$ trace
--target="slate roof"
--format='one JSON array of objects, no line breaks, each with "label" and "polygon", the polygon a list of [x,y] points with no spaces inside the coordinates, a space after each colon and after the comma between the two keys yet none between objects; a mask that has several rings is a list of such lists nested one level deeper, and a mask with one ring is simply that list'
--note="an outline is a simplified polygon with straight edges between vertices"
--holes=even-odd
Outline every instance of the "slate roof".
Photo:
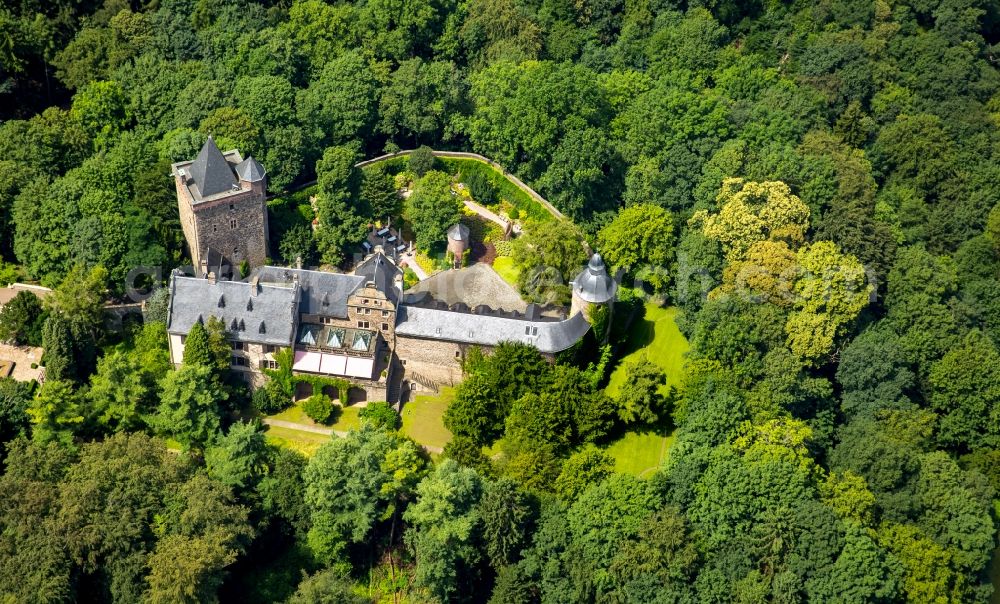
[{"label": "slate roof", "polygon": [[188,277],[174,273],[170,285],[170,305],[168,315],[168,333],[186,335],[197,321],[207,322],[213,316],[223,320],[232,340],[282,346],[291,346],[296,326],[299,289],[295,287],[261,284],[257,288],[256,296],[252,294],[253,285],[247,282],[218,280],[214,284],[207,279]]},{"label": "slate roof", "polygon": [[250,182],[262,181],[266,174],[265,168],[250,155],[235,167],[235,173],[240,180]]},{"label": "slate roof", "polygon": [[452,240],[459,241],[468,241],[470,236],[470,230],[465,224],[457,223],[448,229],[447,233],[447,237]]},{"label": "slate roof", "polygon": [[595,253],[592,257],[587,267],[577,275],[572,284],[573,293],[589,303],[603,304],[614,298],[617,288],[617,283],[607,272],[605,265],[600,255]]},{"label": "slate roof", "polygon": [[215,143],[213,138],[209,136],[200,153],[188,169],[197,187],[201,197],[207,197],[231,190],[238,182],[231,166]]},{"label": "slate roof", "polygon": [[552,353],[567,349],[581,339],[591,327],[581,312],[568,319],[560,321],[531,321],[498,316],[471,314],[439,309],[403,306],[397,312],[396,336],[407,336],[472,344],[493,346],[505,341],[523,342],[534,346],[543,352]]},{"label": "slate roof", "polygon": [[393,303],[397,302],[399,293],[396,288],[395,281],[397,276],[402,276],[402,270],[393,262],[381,252],[376,252],[357,265],[354,271],[355,275],[363,277],[366,282],[370,281],[374,282],[377,289],[386,295]]},{"label": "slate roof", "polygon": [[402,299],[404,304],[414,304],[424,306],[431,306],[439,300],[450,306],[462,302],[472,309],[485,304],[491,308],[510,312],[515,311],[525,313],[527,305],[516,290],[500,277],[490,265],[483,263],[475,263],[470,266],[455,270],[441,271],[410,287],[403,292]]},{"label": "slate roof", "polygon": [[362,276],[297,269],[265,266],[260,268],[256,274],[261,283],[269,283],[287,286],[293,282],[294,275],[298,275],[301,294],[299,312],[303,314],[323,315],[341,318],[347,318],[347,299],[356,290],[364,284],[366,278]]}]

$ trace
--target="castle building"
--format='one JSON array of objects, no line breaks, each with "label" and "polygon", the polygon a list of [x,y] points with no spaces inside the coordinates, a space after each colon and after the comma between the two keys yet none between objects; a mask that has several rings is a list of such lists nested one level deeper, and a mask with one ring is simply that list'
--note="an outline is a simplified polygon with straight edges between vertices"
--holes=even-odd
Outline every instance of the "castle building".
[{"label": "castle building", "polygon": [[263,265],[268,253],[268,223],[266,203],[266,171],[251,155],[244,159],[236,149],[222,153],[210,135],[196,159],[172,164],[172,171],[175,181],[180,219],[194,267],[203,274],[214,271],[219,278],[235,273],[245,260],[251,267]]},{"label": "castle building", "polygon": [[[181,365],[186,337],[196,323],[206,323],[213,317],[223,322],[232,348],[231,367],[249,384],[260,387],[266,379],[265,369],[277,369],[276,351],[292,348],[294,374],[343,378],[352,384],[349,402],[381,399],[395,403],[412,390],[435,390],[462,380],[462,361],[473,346],[488,352],[504,341],[532,344],[548,359],[578,343],[589,330],[588,309],[612,301],[617,286],[596,254],[574,284],[572,312],[567,316],[564,308],[546,309],[522,301],[519,294],[486,265],[437,273],[404,294],[402,269],[378,246],[354,268],[353,275],[264,265],[267,226],[262,167],[251,158],[243,160],[235,150],[222,154],[210,138],[196,160],[174,165],[181,216],[193,259],[204,268],[194,277],[175,271],[171,276],[167,328],[171,361]],[[226,261],[246,259],[256,267],[247,281],[224,280],[225,270],[216,270],[216,252]],[[308,381],[299,381],[296,398],[313,395]],[[468,229],[449,240],[468,241]],[[228,233],[224,228],[224,218],[236,221]]]}]

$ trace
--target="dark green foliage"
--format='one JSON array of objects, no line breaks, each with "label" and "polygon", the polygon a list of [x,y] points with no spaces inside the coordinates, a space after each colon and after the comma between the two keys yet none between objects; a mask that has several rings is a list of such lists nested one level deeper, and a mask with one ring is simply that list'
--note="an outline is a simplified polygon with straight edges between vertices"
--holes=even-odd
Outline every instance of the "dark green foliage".
[{"label": "dark green foliage", "polygon": [[480,445],[488,445],[502,433],[504,421],[515,401],[525,394],[536,390],[547,370],[547,364],[535,348],[523,344],[503,343],[489,356],[484,358],[473,366],[465,366],[467,377],[458,388],[455,401],[451,404],[445,414],[445,424],[454,435],[468,437]]},{"label": "dark green foliage", "polygon": [[379,518],[394,515],[401,500],[411,494],[415,485],[425,473],[425,458],[418,453],[416,444],[393,433],[365,426],[360,430],[350,432],[346,438],[335,437],[319,449],[306,466],[303,477],[306,486],[305,499],[310,511],[311,523],[307,543],[317,559],[327,564],[338,562],[347,544],[365,541]]},{"label": "dark green foliage", "polygon": [[329,397],[321,393],[317,393],[305,400],[302,404],[302,409],[310,418],[319,423],[327,423],[330,419],[334,411],[334,405]]},{"label": "dark green foliage", "polygon": [[279,252],[287,264],[293,266],[300,262],[305,266],[310,266],[313,259],[315,246],[312,232],[309,227],[297,224],[288,229],[282,237],[279,246]]},{"label": "dark green foliage", "polygon": [[28,416],[26,412],[30,402],[36,384],[16,381],[12,378],[0,378],[0,438],[4,442],[11,441],[14,437],[25,433],[28,427]]},{"label": "dark green foliage", "polygon": [[480,475],[487,476],[492,473],[492,467],[490,459],[483,453],[482,446],[478,444],[474,439],[468,436],[456,435],[445,445],[443,452],[444,456],[455,461],[463,466],[475,469]]},{"label": "dark green foliage", "polygon": [[364,237],[366,221],[370,216],[369,208],[355,203],[361,183],[361,171],[353,166],[357,159],[357,149],[349,146],[335,146],[326,149],[316,167],[318,178],[317,208],[320,225],[317,235],[317,245],[322,262],[339,263],[343,258],[346,247],[360,241]]},{"label": "dark green foliage", "polygon": [[[235,559],[251,532],[246,509],[236,504],[229,492],[167,451],[161,443],[141,434],[118,434],[105,441],[83,445],[78,456],[71,456],[61,449],[16,442],[8,458],[7,469],[0,481],[13,498],[0,511],[4,525],[13,528],[0,539],[5,556],[0,567],[0,582],[5,592],[21,601],[36,601],[39,593],[55,595],[72,593],[72,577],[84,577],[91,594],[104,600],[137,601],[147,597],[154,601],[184,601],[183,594],[192,594],[191,599],[213,595],[221,580],[224,567]],[[28,505],[29,499],[44,505]]]},{"label": "dark green foliage", "polygon": [[264,415],[268,415],[280,412],[286,408],[291,404],[291,399],[281,388],[280,384],[273,380],[266,383],[264,386],[254,389],[251,398],[251,402],[255,410]]},{"label": "dark green foliage", "polygon": [[209,367],[198,365],[185,365],[169,373],[160,381],[160,403],[156,413],[149,420],[150,425],[159,433],[173,437],[186,449],[203,449],[219,433],[221,421],[220,415],[221,405],[227,400],[228,396]]},{"label": "dark green foliage", "polygon": [[[0,489],[0,600],[206,602],[231,598],[224,572],[240,584],[282,582],[268,600],[295,593],[300,570],[272,573],[262,552],[308,552],[295,602],[385,599],[516,602],[984,602],[995,527],[1000,319],[1000,136],[1000,73],[995,62],[997,7],[981,2],[670,3],[368,0],[364,3],[183,1],[125,2],[24,0],[0,7],[0,284],[15,277],[60,287],[43,306],[21,295],[0,314],[0,339],[45,346],[46,383],[41,389],[0,381],[0,438],[30,433],[35,443],[11,441]],[[527,347],[502,346],[488,359],[472,354],[446,421],[454,435],[436,472],[424,480],[425,454],[391,430],[363,428],[364,437],[332,441],[308,462],[286,449],[270,449],[254,426],[230,422],[247,411],[228,371],[231,350],[222,326],[208,318],[188,336],[184,368],[170,371],[162,326],[119,337],[105,332],[103,304],[122,299],[132,268],[180,266],[185,252],[169,164],[193,158],[208,135],[263,162],[272,194],[316,178],[318,184],[272,200],[269,219],[275,261],[345,265],[372,221],[406,216],[422,249],[439,247],[461,213],[449,181],[465,183],[474,199],[521,222],[524,231],[512,244],[526,297],[538,302],[568,303],[568,283],[586,262],[584,239],[618,269],[649,263],[670,268],[657,282],[629,270],[682,311],[677,321],[692,346],[679,392],[668,397],[653,367],[634,365],[617,402],[602,396],[600,374],[548,363]],[[803,301],[747,300],[728,286],[759,277],[752,265],[735,275],[732,259],[689,218],[698,209],[718,214],[717,194],[727,177],[785,182],[810,210],[803,241],[785,237],[792,253],[828,239],[863,264],[875,295],[810,366],[790,349],[788,322]],[[596,446],[633,422],[663,422],[668,411],[677,427],[665,466],[647,481],[612,476],[613,461]],[[258,413],[273,413],[290,404],[296,380],[347,391],[344,381],[291,374],[291,351],[282,351],[270,383],[251,397]],[[503,176],[505,169],[536,188],[576,223],[558,221]],[[619,347],[636,291],[621,288],[608,345]],[[408,165],[419,181],[410,204],[401,204],[393,177]],[[469,159],[434,158],[429,147],[486,154],[502,169]],[[358,170],[358,159],[419,145],[417,153]],[[149,429],[177,439],[187,451],[175,456],[140,434]],[[801,289],[830,283],[793,265],[784,277]],[[372,403],[363,423],[395,427],[393,410]],[[166,289],[146,306],[149,325],[167,320]],[[632,208],[669,210],[671,239],[664,224]],[[798,290],[829,312],[838,300]],[[824,328],[799,322],[797,336]],[[526,512],[541,493],[539,518]],[[505,440],[487,459],[482,446]],[[252,548],[248,517],[259,531]]]},{"label": "dark green foliage", "polygon": [[263,433],[258,424],[237,422],[231,426],[226,434],[218,438],[214,444],[206,449],[205,454],[206,465],[209,476],[223,485],[237,492],[253,489],[260,481],[267,469],[266,461],[269,453]]},{"label": "dark green foliage", "polygon": [[460,176],[462,181],[468,188],[473,200],[482,205],[491,206],[497,202],[497,191],[483,171],[474,171],[467,174],[464,173]]},{"label": "dark green foliage", "polygon": [[183,361],[185,365],[208,367],[213,366],[213,361],[208,339],[208,333],[202,322],[196,322],[189,331],[184,342],[184,346]]},{"label": "dark green foliage", "polygon": [[361,421],[379,429],[390,430],[396,430],[400,425],[400,420],[399,415],[391,405],[383,401],[371,402],[359,411],[359,417]]},{"label": "dark green foliage", "polygon": [[0,310],[0,341],[12,343],[16,345],[42,346],[42,329],[46,321],[47,316],[38,297],[31,292],[21,291]]},{"label": "dark green foliage", "polygon": [[655,424],[667,417],[668,412],[666,396],[663,391],[666,387],[666,375],[654,364],[646,360],[631,362],[627,367],[626,379],[627,387],[622,388],[616,401],[618,418],[627,424]]},{"label": "dark green foliage", "polygon": [[424,175],[435,168],[437,160],[433,154],[433,150],[425,145],[419,147],[409,154],[407,163],[409,170],[415,174],[419,178],[423,178]]},{"label": "dark green foliage", "polygon": [[42,345],[45,351],[44,362],[48,379],[57,380],[70,380],[76,378],[76,366],[74,356],[72,336],[69,323],[59,315],[50,315],[45,321],[43,330]]},{"label": "dark green foliage", "polygon": [[442,247],[445,243],[447,229],[461,220],[461,202],[452,191],[450,177],[443,172],[429,171],[415,183],[413,192],[407,201],[405,213],[415,232],[417,246],[423,250],[429,250],[433,246]]},{"label": "dark green foliage", "polygon": [[287,604],[363,604],[370,602],[368,598],[355,594],[349,577],[345,576],[343,572],[337,569],[328,569],[317,573],[304,579],[299,585],[294,594],[287,600]]},{"label": "dark green foliage", "polygon": [[373,219],[382,220],[399,215],[402,205],[402,201],[396,188],[394,178],[384,164],[378,164],[364,170],[361,184],[360,195],[366,205],[371,208]]},{"label": "dark green foliage", "polygon": [[495,482],[485,482],[479,505],[479,515],[482,520],[485,549],[491,564],[497,570],[515,562],[520,556],[520,550],[527,544],[535,514],[532,503],[527,495],[519,490],[517,483],[505,478],[501,478]]},{"label": "dark green foliage", "polygon": [[404,516],[409,526],[405,539],[416,560],[415,579],[418,586],[424,588],[437,599],[444,601],[454,598],[464,599],[472,595],[470,587],[476,576],[477,564],[482,555],[477,545],[478,506],[482,492],[481,480],[473,470],[461,467],[452,460],[445,460],[438,468],[417,486],[417,501],[408,508]]}]

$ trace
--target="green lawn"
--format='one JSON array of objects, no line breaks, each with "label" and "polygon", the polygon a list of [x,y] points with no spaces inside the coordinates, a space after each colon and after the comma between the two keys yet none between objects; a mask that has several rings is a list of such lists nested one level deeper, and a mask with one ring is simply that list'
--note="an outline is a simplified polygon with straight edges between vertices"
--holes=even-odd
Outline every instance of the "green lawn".
[{"label": "green lawn", "polygon": [[266,437],[269,442],[275,445],[289,448],[297,451],[307,456],[313,455],[321,444],[329,441],[334,436],[313,433],[281,427],[273,426],[267,426]]},{"label": "green lawn", "polygon": [[492,266],[495,271],[509,284],[516,289],[518,285],[519,270],[516,266],[512,257],[505,256],[495,258]]},{"label": "green lawn", "polygon": [[615,472],[631,474],[638,477],[647,477],[661,465],[667,456],[675,438],[672,434],[666,436],[653,432],[631,432],[606,447],[606,451],[615,459]]},{"label": "green lawn", "polygon": [[440,394],[434,395],[419,395],[412,401],[405,404],[402,413],[402,425],[401,432],[410,437],[418,443],[431,447],[444,447],[451,438],[451,434],[443,424],[443,414],[455,396],[455,388],[443,387]]},{"label": "green lawn", "polygon": [[690,347],[674,321],[677,311],[675,307],[663,308],[651,303],[645,306],[645,317],[634,322],[630,329],[628,341],[625,347],[626,353],[610,377],[606,390],[609,395],[614,396],[626,378],[624,367],[627,362],[636,358],[645,358],[656,364],[666,373],[668,386],[679,387],[683,380],[684,354]]},{"label": "green lawn", "polygon": [[[676,308],[662,308],[654,304],[646,304],[644,318],[635,321],[631,327],[625,349],[625,355],[611,375],[605,392],[610,396],[615,396],[626,380],[624,365],[635,358],[646,358],[660,367],[667,374],[667,385],[677,387],[682,384],[684,375],[684,354],[690,347],[674,321],[677,312]],[[672,433],[666,435],[648,430],[647,432],[631,432],[609,445],[606,449],[615,460],[615,471],[641,476],[648,476],[664,461],[675,438]]]},{"label": "green lawn", "polygon": [[350,406],[342,408],[335,422],[331,424],[318,424],[306,415],[300,403],[296,403],[290,407],[274,415],[267,416],[268,419],[274,419],[314,426],[328,427],[340,431],[348,431],[352,429],[356,429],[360,427],[360,420],[359,415],[361,408],[357,406]]},{"label": "green lawn", "polygon": [[336,431],[345,431],[355,430],[360,428],[360,419],[359,414],[362,408],[355,405],[342,408],[341,412],[336,421],[329,426]]},{"label": "green lawn", "polygon": [[[270,416],[267,419],[274,419],[313,426],[318,426],[344,432],[360,428],[360,407],[350,406],[343,408],[334,423],[327,425],[318,424],[306,415],[302,409],[301,404],[296,404],[281,412]],[[268,426],[267,433],[268,440],[274,444],[294,449],[308,456],[313,454],[320,444],[327,441],[329,437],[321,434],[281,427]]]}]

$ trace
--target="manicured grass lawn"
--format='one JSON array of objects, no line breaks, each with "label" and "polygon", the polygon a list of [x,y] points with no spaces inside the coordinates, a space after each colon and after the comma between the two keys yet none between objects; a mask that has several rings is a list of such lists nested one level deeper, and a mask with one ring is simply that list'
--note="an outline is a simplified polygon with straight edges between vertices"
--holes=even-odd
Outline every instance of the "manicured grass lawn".
[{"label": "manicured grass lawn", "polygon": [[269,442],[275,445],[289,448],[297,451],[307,456],[312,456],[321,445],[326,442],[335,437],[331,435],[326,435],[307,432],[276,426],[267,426],[266,437]]},{"label": "manicured grass lawn", "polygon": [[[667,386],[679,387],[683,383],[684,371],[684,353],[688,350],[689,345],[674,321],[678,309],[672,307],[662,308],[654,304],[646,304],[644,318],[635,321],[631,327],[625,347],[625,355],[611,375],[606,390],[608,396],[615,396],[626,381],[625,364],[637,358],[645,358],[659,366],[667,374]],[[643,477],[649,476],[664,461],[675,438],[673,434],[663,434],[652,431],[628,433],[605,448],[615,460],[615,471]]]},{"label": "manicured grass lawn", "polygon": [[606,450],[615,460],[615,472],[631,474],[638,477],[647,477],[655,471],[667,457],[670,447],[675,439],[673,434],[665,436],[654,432],[631,432],[609,445]]},{"label": "manicured grass lawn", "polygon": [[440,394],[434,395],[419,395],[412,401],[405,404],[402,413],[402,425],[401,432],[420,444],[432,447],[444,447],[451,438],[451,434],[443,424],[443,414],[455,396],[455,388],[443,387]]},{"label": "manicured grass lawn", "polygon": [[675,307],[662,308],[651,303],[645,306],[645,317],[632,323],[625,349],[626,353],[610,377],[606,390],[609,395],[614,396],[623,383],[626,377],[624,370],[625,364],[635,358],[645,358],[656,364],[666,373],[668,386],[679,387],[683,380],[684,354],[690,347],[674,321],[677,311]]},{"label": "manicured grass lawn", "polygon": [[515,288],[519,287],[518,286],[519,269],[515,265],[512,257],[505,256],[503,257],[497,257],[494,261],[492,266],[497,273],[509,284]]},{"label": "manicured grass lawn", "polygon": [[361,408],[357,406],[349,406],[341,409],[336,421],[331,424],[319,424],[315,422],[305,414],[300,403],[297,403],[292,406],[276,414],[267,417],[270,419],[274,419],[314,426],[328,427],[338,431],[347,431],[360,428],[360,420],[359,415]]},{"label": "manicured grass lawn", "polygon": [[311,418],[307,416],[299,403],[297,403],[276,414],[267,417],[270,419],[274,419],[310,425],[316,425]]},{"label": "manicured grass lawn", "polygon": [[361,408],[357,406],[349,406],[342,409],[337,421],[330,425],[331,428],[338,431],[345,431],[356,430],[360,428],[360,420],[359,415]]}]

